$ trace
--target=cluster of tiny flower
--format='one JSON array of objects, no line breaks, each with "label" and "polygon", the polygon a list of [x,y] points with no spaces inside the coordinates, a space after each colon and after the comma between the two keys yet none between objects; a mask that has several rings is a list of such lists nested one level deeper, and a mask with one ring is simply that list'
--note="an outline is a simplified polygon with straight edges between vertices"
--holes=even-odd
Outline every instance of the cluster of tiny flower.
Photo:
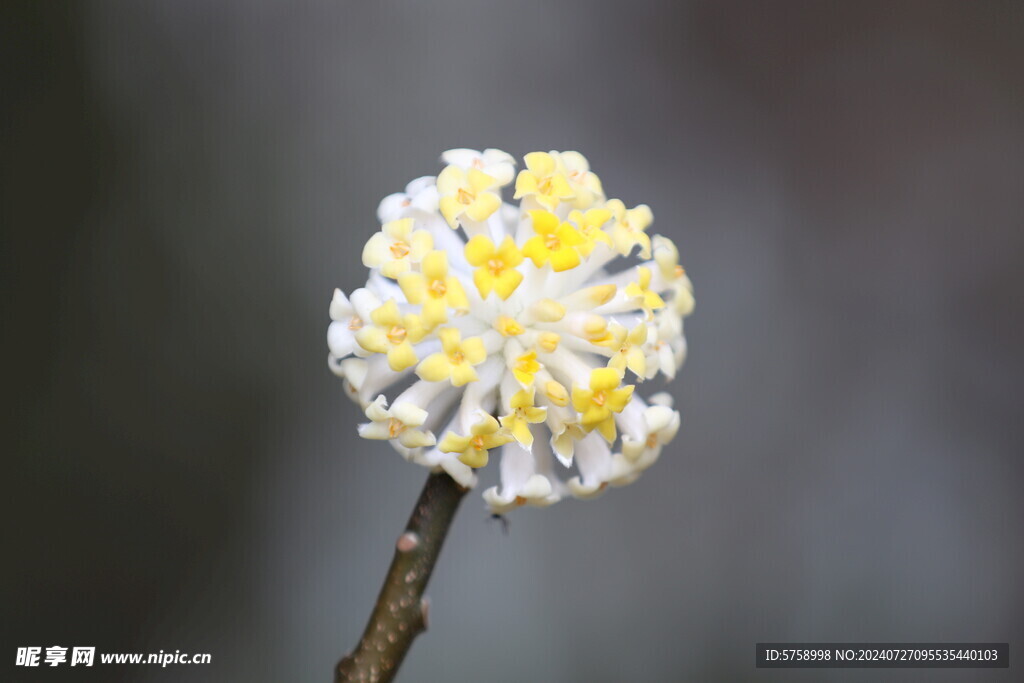
[{"label": "cluster of tiny flower", "polygon": [[[515,175],[513,157],[499,150],[456,149],[443,153],[441,174],[419,178],[381,202],[377,213],[383,227],[364,245],[362,261],[371,271],[368,283],[348,296],[336,289],[330,308],[329,364],[370,421],[358,427],[362,438],[388,440],[405,459],[433,469],[442,468],[464,487],[476,485],[476,470],[487,465],[492,450],[501,448],[500,483],[482,494],[493,512],[501,513],[524,504],[546,506],[569,494],[580,499],[596,496],[609,485],[629,484],[658,459],[663,446],[673,438],[681,421],[665,392],[643,399],[634,393],[634,385],[661,373],[672,379],[687,353],[681,319],[693,310],[692,285],[678,261],[678,250],[670,239],[645,232],[654,218],[646,204],[628,208],[619,199],[606,199],[600,180],[579,152],[536,152],[525,155],[525,168]],[[607,266],[636,252],[642,262],[611,273]],[[515,205],[503,201],[499,192],[514,181]]]}]

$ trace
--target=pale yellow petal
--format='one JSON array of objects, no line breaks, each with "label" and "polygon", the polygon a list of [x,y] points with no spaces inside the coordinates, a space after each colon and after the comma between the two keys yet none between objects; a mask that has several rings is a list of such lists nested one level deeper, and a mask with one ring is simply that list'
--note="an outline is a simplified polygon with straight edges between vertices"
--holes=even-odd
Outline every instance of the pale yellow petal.
[{"label": "pale yellow petal", "polygon": [[458,387],[477,380],[478,376],[476,370],[469,364],[464,362],[452,365],[451,377],[452,385]]},{"label": "pale yellow petal", "polygon": [[526,421],[519,419],[515,419],[510,429],[511,433],[514,439],[525,446],[529,447],[532,446],[533,440],[533,435]]},{"label": "pale yellow petal", "polygon": [[369,267],[377,267],[389,259],[390,256],[388,248],[389,244],[387,237],[379,231],[371,236],[365,245],[362,254],[362,261],[364,266]]},{"label": "pale yellow petal", "polygon": [[515,409],[532,406],[534,403],[535,389],[532,387],[518,391],[510,398],[510,408]]},{"label": "pale yellow petal", "polygon": [[481,436],[495,433],[500,429],[500,425],[494,416],[485,413],[471,428],[471,433],[475,436]]},{"label": "pale yellow petal", "polygon": [[355,338],[360,347],[369,352],[376,353],[383,353],[389,350],[389,344],[385,332],[378,327],[366,326],[355,332]]},{"label": "pale yellow petal", "polygon": [[448,268],[447,254],[443,251],[439,250],[435,250],[428,253],[423,259],[421,267],[422,273],[429,281],[438,280],[442,280],[447,276]]},{"label": "pale yellow petal", "polygon": [[521,170],[517,176],[515,186],[514,199],[519,199],[525,196],[536,194],[538,187],[537,177],[527,170]]},{"label": "pale yellow petal", "polygon": [[527,407],[522,410],[526,420],[526,421],[532,424],[538,424],[544,422],[547,417],[547,409],[542,407]]},{"label": "pale yellow petal", "polygon": [[650,226],[653,221],[653,215],[651,209],[646,204],[642,204],[626,212],[627,221],[632,229],[640,231],[644,231]]},{"label": "pale yellow petal", "polygon": [[655,310],[664,307],[665,305],[664,301],[660,295],[653,291],[648,290],[644,292],[644,307],[648,309]]},{"label": "pale yellow petal", "polygon": [[446,323],[448,318],[447,311],[447,306],[444,299],[428,297],[423,301],[422,308],[422,317],[423,323],[427,328],[431,329],[440,324]]},{"label": "pale yellow petal", "polygon": [[445,354],[455,354],[460,349],[461,335],[457,329],[449,327],[438,330],[437,335],[441,341]]},{"label": "pale yellow petal", "polygon": [[638,346],[632,346],[626,354],[626,364],[630,371],[639,377],[644,377],[646,373],[646,359],[643,350]]},{"label": "pale yellow petal", "polygon": [[393,345],[388,351],[387,355],[389,366],[394,372],[399,372],[416,364],[418,359],[410,342],[407,340],[397,345]]},{"label": "pale yellow petal", "polygon": [[385,261],[381,267],[381,274],[385,277],[396,280],[403,274],[407,272],[411,269],[411,266],[407,259]]},{"label": "pale yellow petal", "polygon": [[539,176],[544,177],[551,175],[555,171],[556,165],[555,159],[549,153],[543,152],[533,152],[525,155],[524,160],[527,167],[530,171]]},{"label": "pale yellow petal", "polygon": [[427,288],[427,281],[422,273],[410,272],[399,274],[398,281],[399,285],[409,302],[413,304],[419,304],[426,298]]},{"label": "pale yellow petal", "polygon": [[472,365],[476,365],[482,363],[486,358],[486,352],[484,344],[480,337],[472,337],[462,341],[461,347],[466,361]]},{"label": "pale yellow petal", "polygon": [[414,221],[410,218],[403,218],[385,223],[382,227],[382,232],[395,241],[399,241],[408,242],[408,237],[412,230]]},{"label": "pale yellow petal", "polygon": [[457,228],[459,224],[458,217],[461,214],[465,207],[452,196],[442,196],[439,201],[439,209],[448,224],[451,228]]},{"label": "pale yellow petal", "polygon": [[478,450],[474,448],[470,448],[457,458],[462,462],[468,466],[474,468],[480,468],[484,467],[488,464],[489,458],[487,450]]},{"label": "pale yellow petal", "polygon": [[445,278],[447,304],[461,312],[469,311],[469,303],[464,290],[459,280],[453,276]]},{"label": "pale yellow petal", "polygon": [[429,356],[419,363],[416,369],[416,374],[422,379],[433,382],[443,381],[451,377],[452,365],[445,353],[434,353]]},{"label": "pale yellow petal", "polygon": [[464,171],[460,168],[456,166],[451,165],[443,169],[436,179],[436,183],[439,194],[444,195],[451,195],[458,191],[459,188],[465,185],[466,180]]},{"label": "pale yellow petal", "polygon": [[437,447],[443,452],[450,453],[462,453],[470,447],[470,438],[458,435],[448,430]]},{"label": "pale yellow petal", "polygon": [[621,221],[624,216],[626,211],[624,203],[618,199],[610,199],[605,203],[605,208],[610,211],[617,220]]},{"label": "pale yellow petal", "polygon": [[397,304],[394,299],[389,299],[383,304],[371,313],[371,319],[376,326],[383,327],[388,327],[401,324],[401,318]]},{"label": "pale yellow petal", "polygon": [[493,177],[474,167],[470,167],[466,178],[468,182],[468,186],[476,193],[481,193],[498,185],[498,181]]},{"label": "pale yellow petal", "polygon": [[479,222],[485,220],[493,214],[501,205],[501,200],[494,192],[481,192],[476,198],[466,209],[466,214],[471,220]]},{"label": "pale yellow petal", "polygon": [[574,192],[564,175],[558,174],[551,178],[551,188],[550,195],[559,198],[570,198],[574,196]]},{"label": "pale yellow petal", "polygon": [[433,248],[433,239],[431,234],[425,230],[417,230],[412,233],[410,240],[411,251],[410,256],[412,260],[418,262]]}]

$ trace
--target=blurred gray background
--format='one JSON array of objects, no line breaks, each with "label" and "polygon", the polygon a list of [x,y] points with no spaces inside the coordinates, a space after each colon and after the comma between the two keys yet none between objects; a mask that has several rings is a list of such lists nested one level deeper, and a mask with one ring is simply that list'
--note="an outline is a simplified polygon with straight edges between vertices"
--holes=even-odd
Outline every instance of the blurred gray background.
[{"label": "blurred gray background", "polygon": [[[8,3],[4,23],[2,316],[7,394],[3,587],[5,680],[322,681],[359,635],[425,472],[354,434],[359,415],[325,365],[327,309],[333,287],[354,288],[366,277],[358,259],[379,199],[418,175],[436,172],[439,152],[456,146],[584,151],[612,195],[653,206],[656,230],[675,238],[697,290],[697,312],[687,323],[691,357],[671,389],[684,416],[682,433],[646,478],[597,500],[513,513],[506,537],[474,491],[458,516],[430,589],[433,622],[404,665],[406,681],[1011,681],[1019,671],[766,671],[753,669],[755,641],[1009,641],[1018,662],[1024,625],[1021,383],[1024,379],[1024,15],[1014,2],[659,2],[210,3]],[[82,673],[15,669],[16,645],[95,645],[102,651],[210,651],[214,664],[189,668],[105,667]]]}]

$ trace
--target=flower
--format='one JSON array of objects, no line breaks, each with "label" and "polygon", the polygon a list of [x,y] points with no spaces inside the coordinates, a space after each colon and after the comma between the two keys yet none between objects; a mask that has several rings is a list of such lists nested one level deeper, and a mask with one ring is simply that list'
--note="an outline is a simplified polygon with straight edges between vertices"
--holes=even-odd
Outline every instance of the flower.
[{"label": "flower", "polygon": [[607,209],[590,209],[585,212],[578,210],[574,210],[569,213],[568,220],[576,226],[584,241],[578,248],[581,255],[588,256],[597,244],[602,243],[610,247],[613,243],[607,232],[603,231],[602,226],[608,222],[611,217],[611,212]]},{"label": "flower", "polygon": [[439,197],[434,176],[423,176],[412,181],[408,184],[403,192],[394,193],[383,198],[378,206],[377,215],[379,220],[383,223],[409,216],[417,218],[428,217],[437,213]]},{"label": "flower", "polygon": [[369,268],[378,267],[384,277],[396,279],[402,274],[411,270],[414,264],[418,264],[433,247],[433,239],[427,230],[413,230],[414,220],[408,217],[384,223],[380,232],[372,236],[365,246],[362,255],[363,264]]},{"label": "flower", "polygon": [[506,429],[502,428],[497,420],[491,415],[481,413],[478,420],[471,428],[471,434],[467,436],[461,436],[449,431],[438,446],[442,452],[457,454],[460,461],[476,469],[487,465],[489,450],[503,445],[512,441],[514,437]]},{"label": "flower", "polygon": [[552,153],[561,162],[561,166],[574,192],[573,205],[578,209],[589,209],[596,201],[604,200],[604,194],[601,182],[597,175],[590,170],[589,163],[583,155],[574,151],[568,151],[559,153]]},{"label": "flower", "polygon": [[425,333],[419,316],[412,314],[401,315],[394,299],[390,299],[370,314],[372,325],[367,325],[356,331],[355,338],[360,347],[367,352],[376,353],[386,353],[390,369],[397,372],[416,364],[418,359],[413,345],[422,339]]},{"label": "flower", "polygon": [[[498,514],[522,506],[547,506],[568,496],[590,498],[635,480],[658,459],[679,428],[680,418],[666,394],[643,399],[634,386],[659,374],[672,378],[687,354],[682,319],[693,310],[692,284],[679,263],[679,251],[668,237],[646,234],[653,218],[646,204],[627,210],[620,200],[606,200],[600,180],[579,152],[536,152],[525,155],[524,168],[514,177],[514,159],[500,150],[451,149],[440,156],[446,166],[436,177],[423,175],[377,206],[382,227],[365,245],[362,262],[371,270],[366,285],[348,295],[336,289],[330,306],[329,365],[368,419],[357,429],[363,438],[388,441],[408,461],[450,474],[461,486],[475,486],[478,471],[500,452],[500,483],[482,492],[487,505]],[[514,180],[516,204],[502,202],[501,191]],[[613,271],[608,266],[636,254],[641,262]]]},{"label": "flower", "polygon": [[635,245],[641,245],[641,257],[647,259],[651,257],[651,244],[649,236],[645,232],[653,221],[653,215],[649,207],[643,204],[631,209],[627,210],[621,200],[614,199],[607,201],[607,209],[614,215],[615,222],[611,229],[611,238],[616,248],[623,255],[629,255]]},{"label": "flower", "polygon": [[356,340],[356,333],[366,325],[374,309],[380,305],[380,301],[367,289],[361,288],[354,291],[350,300],[340,289],[335,289],[333,299],[330,306],[330,317],[332,321],[328,330],[328,344],[332,355],[339,359],[353,354],[366,355]]},{"label": "flower", "polygon": [[462,223],[464,218],[477,223],[484,221],[501,207],[501,199],[493,190],[500,185],[499,180],[472,166],[467,170],[455,165],[449,165],[437,176],[437,187],[440,194],[439,206],[441,213],[451,228],[458,228]]},{"label": "flower", "polygon": [[667,393],[660,393],[651,397],[652,404],[642,411],[642,428],[634,434],[624,434],[622,440],[622,455],[641,469],[646,469],[657,460],[663,447],[674,439],[680,425],[680,417],[678,412],[672,409],[672,399]]},{"label": "flower", "polygon": [[500,247],[496,247],[489,237],[482,235],[477,235],[470,239],[465,248],[465,255],[468,262],[477,267],[472,276],[481,297],[485,299],[494,290],[502,300],[507,300],[523,279],[523,274],[515,268],[522,262],[524,257],[511,236],[506,236]]},{"label": "flower", "polygon": [[449,307],[461,314],[468,310],[468,300],[460,282],[456,277],[449,275],[447,256],[444,251],[432,251],[423,258],[421,272],[404,273],[398,277],[398,283],[409,304],[422,304],[423,322],[430,329],[441,323],[447,322],[447,311]]},{"label": "flower", "polygon": [[539,204],[549,210],[555,210],[563,200],[572,199],[575,193],[559,164],[558,160],[554,154],[534,151],[523,158],[527,168],[521,171],[516,180],[514,199],[531,197]]},{"label": "flower", "polygon": [[457,166],[467,171],[471,168],[476,168],[494,179],[502,186],[508,185],[512,180],[514,175],[515,159],[508,153],[495,149],[486,149],[482,151],[467,149],[454,149],[444,152],[441,156],[441,161],[447,164]]},{"label": "flower", "polygon": [[572,394],[572,406],[580,415],[580,424],[588,431],[596,428],[607,441],[611,442],[615,441],[616,431],[612,413],[621,413],[632,397],[634,386],[630,385],[620,388],[622,373],[614,367],[592,369],[589,382],[589,388],[574,386]]},{"label": "flower", "polygon": [[509,401],[509,413],[500,418],[500,422],[519,443],[529,449],[533,443],[533,434],[528,425],[542,423],[546,420],[547,409],[534,406],[535,389],[531,387],[516,392]]},{"label": "flower", "polygon": [[414,448],[433,445],[437,441],[431,432],[416,429],[424,424],[429,414],[426,410],[407,402],[398,402],[388,410],[385,396],[381,395],[365,409],[365,414],[372,422],[359,426],[359,434],[362,438],[380,440],[397,439],[401,445],[407,448]]},{"label": "flower", "polygon": [[562,221],[554,214],[548,211],[538,210],[530,212],[535,233],[523,246],[523,255],[531,259],[538,269],[548,262],[555,272],[561,272],[575,267],[581,263],[581,248],[586,242],[582,235],[570,224]]},{"label": "flower", "polygon": [[627,368],[642,380],[646,378],[647,370],[647,353],[645,348],[649,332],[647,323],[640,322],[631,330],[617,322],[613,321],[609,327],[611,338],[607,344],[614,353],[607,365],[624,374]]},{"label": "flower", "polygon": [[537,353],[534,349],[516,357],[514,363],[511,364],[510,369],[514,377],[522,386],[527,387],[533,384],[535,376],[542,366],[537,360]]},{"label": "flower", "polygon": [[454,328],[443,328],[436,332],[442,343],[442,351],[429,356],[420,363],[416,371],[422,379],[433,382],[437,382],[450,379],[452,384],[457,387],[479,379],[474,366],[481,364],[486,358],[486,352],[482,340],[478,337],[462,340],[459,330]]},{"label": "flower", "polygon": [[649,267],[639,266],[637,270],[637,280],[628,284],[625,290],[626,295],[635,299],[638,307],[644,311],[649,319],[653,317],[653,310],[663,307],[665,303],[661,296],[655,291],[651,289],[652,272]]}]

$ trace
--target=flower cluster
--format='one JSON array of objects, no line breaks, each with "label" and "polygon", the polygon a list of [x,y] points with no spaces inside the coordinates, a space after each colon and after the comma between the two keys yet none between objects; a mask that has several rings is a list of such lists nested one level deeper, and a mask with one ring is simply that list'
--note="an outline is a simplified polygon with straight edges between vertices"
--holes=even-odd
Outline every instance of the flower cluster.
[{"label": "flower cluster", "polygon": [[[579,152],[535,152],[525,155],[525,167],[516,174],[514,158],[499,150],[455,149],[441,155],[445,168],[435,177],[420,177],[379,204],[380,229],[365,245],[361,258],[370,271],[368,283],[348,296],[336,289],[330,308],[329,364],[369,420],[358,428],[363,438],[387,440],[409,461],[444,470],[463,486],[475,486],[479,470],[500,450],[500,485],[487,489],[482,496],[496,514],[526,504],[544,506],[568,496],[591,498],[609,486],[630,483],[655,461],[679,428],[679,415],[665,392],[643,400],[634,386],[661,373],[672,379],[687,353],[681,320],[693,310],[692,285],[678,261],[678,250],[668,237],[647,234],[654,216],[645,204],[630,208],[618,199],[607,199],[599,179]],[[608,267],[636,254],[640,263],[612,270]],[[502,200],[502,188],[513,184],[516,205]]]}]

